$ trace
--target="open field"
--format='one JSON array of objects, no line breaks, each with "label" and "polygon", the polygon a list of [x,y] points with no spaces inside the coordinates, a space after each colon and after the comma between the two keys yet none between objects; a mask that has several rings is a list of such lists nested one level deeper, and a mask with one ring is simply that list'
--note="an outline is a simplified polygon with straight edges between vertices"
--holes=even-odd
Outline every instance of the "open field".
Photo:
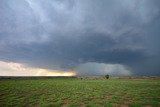
[{"label": "open field", "polygon": [[108,79],[110,80],[98,79],[92,80],[72,78],[42,78],[40,79],[1,79],[0,82],[0,107],[10,107],[17,106],[21,107],[24,106],[28,107],[32,106],[39,107],[39,106],[44,107],[85,107],[113,107],[144,107],[156,107],[160,106],[160,80],[138,79]]}]

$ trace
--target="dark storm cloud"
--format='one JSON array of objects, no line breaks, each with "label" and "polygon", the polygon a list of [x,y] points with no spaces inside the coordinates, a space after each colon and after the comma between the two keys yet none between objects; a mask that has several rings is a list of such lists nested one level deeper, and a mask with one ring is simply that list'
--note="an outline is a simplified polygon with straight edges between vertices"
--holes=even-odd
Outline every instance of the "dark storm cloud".
[{"label": "dark storm cloud", "polygon": [[125,0],[121,1],[115,0],[56,0],[49,0],[45,1],[41,0],[2,0],[0,4],[0,60],[5,61],[10,61],[23,63],[29,66],[54,69],[74,69],[86,63],[91,62],[95,62],[93,63],[89,63],[89,68],[91,64],[98,66],[100,65],[95,63],[101,63],[101,65],[104,69],[105,64],[120,64],[126,66],[133,74],[152,75],[160,75],[160,60],[158,56],[160,52],[159,46],[160,32],[159,30],[160,26],[160,4],[159,0],[137,0],[131,1]]}]

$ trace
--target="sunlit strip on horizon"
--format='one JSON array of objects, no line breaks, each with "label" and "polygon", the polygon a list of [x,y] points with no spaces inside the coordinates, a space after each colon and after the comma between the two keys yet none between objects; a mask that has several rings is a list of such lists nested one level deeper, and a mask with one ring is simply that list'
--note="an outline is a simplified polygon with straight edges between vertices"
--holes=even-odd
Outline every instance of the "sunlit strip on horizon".
[{"label": "sunlit strip on horizon", "polygon": [[0,61],[0,76],[74,76],[76,75],[75,71],[71,71],[59,70],[51,70],[47,69],[37,68],[26,67],[25,65],[18,63],[8,62]]}]

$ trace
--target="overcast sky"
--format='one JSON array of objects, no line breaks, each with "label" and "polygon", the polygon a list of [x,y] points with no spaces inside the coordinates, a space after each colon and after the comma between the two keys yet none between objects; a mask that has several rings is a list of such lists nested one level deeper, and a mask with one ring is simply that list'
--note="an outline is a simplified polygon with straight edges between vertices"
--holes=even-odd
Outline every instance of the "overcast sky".
[{"label": "overcast sky", "polygon": [[0,74],[6,72],[12,72],[12,69],[8,68],[8,63],[12,63],[19,64],[26,68],[31,68],[51,70],[58,72],[65,71],[74,71],[78,75],[102,75],[106,74],[117,75],[160,75],[160,4],[160,0],[0,0]]}]

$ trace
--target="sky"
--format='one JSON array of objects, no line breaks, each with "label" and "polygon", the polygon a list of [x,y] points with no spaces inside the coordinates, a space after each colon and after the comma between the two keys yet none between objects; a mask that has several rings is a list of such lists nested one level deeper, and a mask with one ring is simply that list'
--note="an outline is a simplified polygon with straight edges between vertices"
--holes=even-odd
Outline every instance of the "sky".
[{"label": "sky", "polygon": [[85,75],[107,75],[105,74],[114,75],[142,75],[153,76],[160,75],[160,32],[160,0],[0,0],[0,76],[62,76]]}]

